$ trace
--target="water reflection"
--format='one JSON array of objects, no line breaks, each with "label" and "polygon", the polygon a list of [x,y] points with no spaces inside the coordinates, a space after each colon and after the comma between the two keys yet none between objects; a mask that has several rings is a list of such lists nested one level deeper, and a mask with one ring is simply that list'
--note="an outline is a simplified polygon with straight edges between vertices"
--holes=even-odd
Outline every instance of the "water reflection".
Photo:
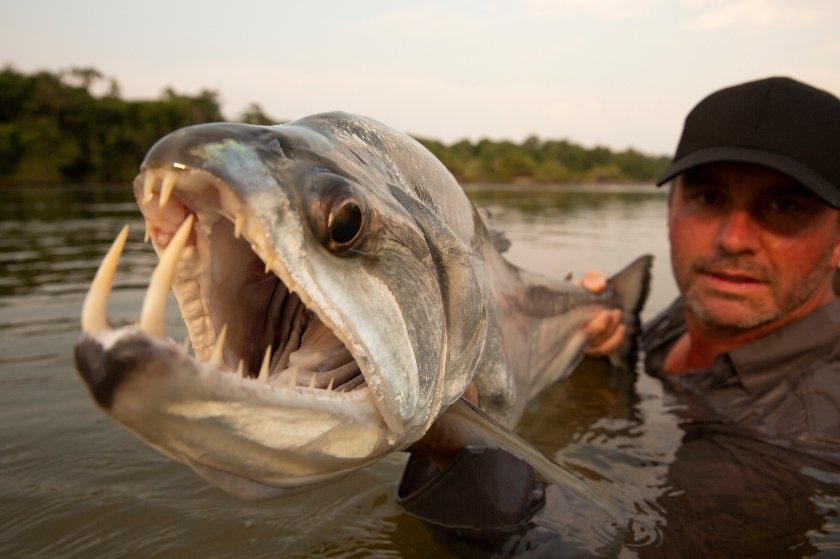
[{"label": "water reflection", "polygon": [[[132,228],[109,306],[109,317],[115,325],[136,321],[146,284],[157,259],[143,240],[143,225],[128,186],[3,186],[0,227],[0,458],[3,474],[0,484],[0,555],[10,557],[170,556],[329,557],[447,556],[420,523],[400,513],[391,497],[405,457],[395,455],[328,488],[270,503],[246,503],[229,497],[112,424],[96,410],[74,371],[71,351],[78,335],[80,303],[102,255],[125,222]],[[780,449],[685,423],[686,404],[664,393],[660,384],[644,375],[619,374],[601,364],[590,364],[547,392],[526,414],[519,431],[543,451],[581,474],[620,511],[629,528],[622,557],[735,556],[743,552],[753,556],[798,557],[840,550],[840,482],[837,470]],[[468,191],[477,204],[492,211],[495,224],[513,241],[508,257],[523,268],[559,277],[596,268],[613,273],[644,251],[655,254],[654,289],[645,316],[662,309],[676,294],[668,267],[664,193],[651,187],[570,187],[539,189],[499,186]],[[174,304],[170,303],[166,329],[177,339],[185,334]],[[556,522],[583,522],[557,511]]]},{"label": "water reflection", "polygon": [[819,550],[807,534],[813,530],[821,530],[827,521],[836,525],[837,509],[821,512],[812,500],[818,495],[837,494],[838,486],[802,474],[803,468],[827,468],[826,464],[802,454],[755,440],[712,424],[685,424],[686,434],[668,471],[669,492],[658,500],[667,518],[662,550],[666,556],[676,556],[681,549],[692,549],[700,556],[752,556],[756,557],[811,556]]},{"label": "water reflection", "polygon": [[[673,461],[683,433],[673,412],[680,405],[663,394],[660,384],[645,376],[638,376],[612,369],[602,362],[586,362],[566,381],[553,387],[531,406],[518,430],[547,455],[577,472],[588,481],[605,500],[613,505],[627,529],[624,546],[626,551],[660,545],[662,538],[662,530],[667,521],[662,513],[659,500],[668,490],[668,468]],[[559,510],[552,514],[558,523],[569,522],[566,514]]]}]

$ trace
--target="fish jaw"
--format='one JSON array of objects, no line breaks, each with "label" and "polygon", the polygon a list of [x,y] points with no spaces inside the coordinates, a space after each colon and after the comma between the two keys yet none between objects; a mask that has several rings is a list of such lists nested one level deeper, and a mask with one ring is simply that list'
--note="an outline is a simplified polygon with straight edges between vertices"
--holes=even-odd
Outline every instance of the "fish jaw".
[{"label": "fish jaw", "polygon": [[237,375],[191,357],[182,346],[164,338],[154,337],[134,326],[117,330],[83,334],[75,352],[77,366],[98,404],[108,416],[133,432],[158,451],[192,467],[199,474],[237,496],[247,499],[270,498],[333,480],[374,461],[389,451],[385,427],[368,390],[341,392],[320,390],[316,388],[266,385],[258,380]]},{"label": "fish jaw", "polygon": [[[338,275],[327,251],[307,249],[311,234],[298,214],[298,201],[281,188],[255,151],[228,140],[216,144],[206,166],[194,155],[165,163],[148,157],[134,189],[147,222],[147,235],[161,258],[144,301],[139,327],[112,330],[103,314],[119,254],[103,263],[105,279],[93,284],[82,314],[83,333],[76,350],[76,366],[97,403],[110,418],[128,428],[158,450],[186,464],[211,481],[244,498],[269,497],[334,479],[415,442],[435,417],[417,374],[416,358],[396,298],[378,277],[353,276],[349,264]],[[260,328],[248,331],[248,316],[263,313],[281,291],[284,305],[294,298],[318,329],[312,336],[339,342],[357,365],[357,374],[342,384],[317,371],[294,367],[293,357],[302,347],[285,356],[287,367],[276,366],[277,352],[262,360],[263,347],[255,347],[283,312],[275,311]],[[165,335],[163,309],[171,283],[195,350],[195,359]],[[231,156],[248,179],[233,186],[214,173],[211,164]],[[440,354],[443,332],[433,332],[427,340],[434,356]],[[437,287],[430,279],[424,289],[433,304]],[[219,266],[228,256],[242,253],[246,256]],[[231,294],[240,298],[238,303],[224,305]],[[373,332],[359,327],[360,323],[373,324]],[[268,296],[247,298],[262,290]],[[432,324],[443,323],[432,315]],[[356,292],[347,293],[348,282]]]},{"label": "fish jaw", "polygon": [[178,269],[192,265],[197,249],[187,245],[195,233],[191,214],[171,237],[151,278],[138,325],[111,330],[104,313],[112,282],[127,235],[125,227],[98,269],[82,311],[82,335],[75,349],[76,366],[97,404],[106,414],[163,453],[186,464],[221,487],[243,498],[268,498],[329,481],[377,460],[394,449],[396,438],[385,425],[368,388],[318,387],[316,374],[311,374],[308,385],[294,373],[289,380],[271,378],[266,358],[259,373],[248,371],[241,361],[235,372],[225,363],[225,327],[204,362],[188,355],[187,349],[165,336],[163,320],[169,285]]}]

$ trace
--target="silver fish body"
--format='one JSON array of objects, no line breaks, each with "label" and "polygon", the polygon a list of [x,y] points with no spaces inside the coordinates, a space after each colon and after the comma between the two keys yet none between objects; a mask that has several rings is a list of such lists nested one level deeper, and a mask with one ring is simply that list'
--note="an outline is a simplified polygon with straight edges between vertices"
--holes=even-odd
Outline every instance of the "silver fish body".
[{"label": "silver fish body", "polygon": [[[119,238],[96,277],[82,313],[83,334],[75,350],[77,368],[101,410],[158,450],[186,464],[224,489],[246,498],[266,498],[336,478],[415,443],[473,381],[477,384],[482,410],[504,426],[514,426],[528,401],[573,369],[587,340],[581,328],[601,308],[623,307],[631,325],[647,294],[651,257],[642,257],[611,281],[608,291],[596,296],[569,282],[534,276],[511,265],[501,256],[484,222],[453,177],[436,158],[411,138],[368,118],[329,112],[274,127],[212,123],[180,129],[159,141],[146,156],[134,188],[151,239],[160,256],[137,326],[111,330],[103,313],[121,249]],[[174,290],[196,357],[166,337],[162,316],[170,286]]]}]

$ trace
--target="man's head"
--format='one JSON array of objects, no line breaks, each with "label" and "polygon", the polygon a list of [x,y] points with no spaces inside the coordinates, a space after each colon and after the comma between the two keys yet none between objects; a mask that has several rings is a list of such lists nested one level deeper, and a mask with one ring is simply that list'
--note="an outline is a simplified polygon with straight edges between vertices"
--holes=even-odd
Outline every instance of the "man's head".
[{"label": "man's head", "polygon": [[708,330],[728,335],[746,331],[767,332],[810,312],[833,298],[832,278],[840,262],[840,160],[840,99],[790,79],[772,78],[724,89],[707,97],[689,114],[674,160],[659,184],[675,178],[669,204],[669,228],[673,272],[686,301],[687,319]]}]

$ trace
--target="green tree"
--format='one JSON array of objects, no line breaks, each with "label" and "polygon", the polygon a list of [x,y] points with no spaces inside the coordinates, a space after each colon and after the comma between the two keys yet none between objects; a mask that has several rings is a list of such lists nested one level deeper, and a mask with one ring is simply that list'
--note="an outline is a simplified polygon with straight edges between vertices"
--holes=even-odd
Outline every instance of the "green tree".
[{"label": "green tree", "polygon": [[[87,180],[110,181],[131,179],[149,146],[165,134],[187,125],[223,120],[217,92],[205,88],[195,95],[185,95],[167,87],[157,100],[128,101],[121,98],[119,84],[92,67],[76,67],[56,73],[38,72],[26,75],[7,65],[0,72],[0,177],[24,180]],[[631,149],[616,153],[603,146],[586,148],[566,140],[545,140],[532,135],[520,143],[482,139],[475,143],[465,139],[450,145],[432,139],[418,138],[461,182],[498,182],[651,181],[667,166],[668,158],[648,155]],[[276,124],[278,120],[265,114],[260,105],[253,103],[239,116],[238,121],[256,124]],[[107,86],[99,97],[91,91],[97,83]]]},{"label": "green tree", "polygon": [[217,93],[210,90],[203,90],[194,96],[180,94],[168,88],[159,100],[131,102],[119,98],[119,84],[110,78],[107,92],[100,98],[91,93],[92,85],[106,78],[95,68],[74,68],[58,73],[40,72],[25,76],[8,65],[0,73],[0,177],[34,180],[124,180],[133,176],[145,152],[158,138],[177,128],[196,123],[222,120]]},{"label": "green tree", "polygon": [[267,115],[258,103],[250,103],[238,117],[237,121],[248,124],[263,125],[274,125],[283,122]]}]

